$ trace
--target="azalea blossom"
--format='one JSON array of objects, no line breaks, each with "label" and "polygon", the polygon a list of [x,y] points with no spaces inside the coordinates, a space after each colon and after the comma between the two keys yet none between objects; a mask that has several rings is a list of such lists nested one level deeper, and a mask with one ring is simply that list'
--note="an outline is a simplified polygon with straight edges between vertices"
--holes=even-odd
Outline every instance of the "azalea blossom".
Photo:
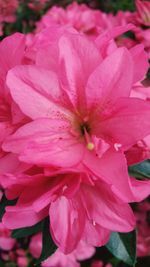
[{"label": "azalea blossom", "polygon": [[[82,241],[81,241],[76,249],[70,254],[66,255],[62,253],[58,248],[55,253],[42,263],[42,267],[64,267],[68,266],[73,267],[80,267],[80,263],[77,261],[82,260],[84,260],[89,258],[92,257],[95,252],[95,250],[93,247],[86,244]],[[42,250],[42,236],[40,232],[32,237],[30,243],[29,248],[31,255],[35,258],[39,258],[40,255]]]},{"label": "azalea blossom", "polygon": [[[46,58],[51,58],[51,52],[55,61],[43,62],[44,53],[38,57],[38,66],[19,66],[10,71],[8,75],[7,82],[14,100],[19,106],[23,113],[34,121],[23,126],[13,135],[9,137],[3,145],[4,150],[19,154],[19,159],[27,163],[43,166],[54,166],[68,168],[72,167],[88,169],[90,172],[111,184],[117,189],[119,196],[127,199],[133,200],[133,196],[129,187],[125,160],[123,152],[129,148],[142,138],[149,134],[150,128],[149,122],[150,110],[150,105],[145,101],[129,97],[132,88],[133,80],[138,80],[147,68],[147,62],[143,61],[143,68],[140,72],[135,70],[139,61],[138,50],[135,50],[135,54],[133,58],[126,48],[119,48],[103,60],[95,44],[84,37],[77,34],[66,34],[59,39],[58,46],[59,52],[49,49]],[[104,167],[107,161],[111,162],[110,168],[110,172]],[[122,177],[119,182],[116,178],[116,167],[118,170],[118,175]],[[121,169],[117,168],[119,162],[122,167]]]},{"label": "azalea blossom", "polygon": [[5,227],[1,222],[0,224],[0,249],[5,251],[9,251],[15,246],[16,242],[16,240],[12,238],[11,237],[11,231]]},{"label": "azalea blossom", "polygon": [[133,85],[144,77],[148,66],[147,57],[142,46],[138,46],[131,49],[113,47],[105,54],[106,47],[111,48],[108,44],[117,32],[98,37],[95,41],[91,41],[84,35],[73,30],[59,31],[54,27],[53,32],[56,32],[49,43],[45,42],[45,46],[36,50],[35,56],[31,66],[21,64],[13,68],[7,74],[7,86],[13,100],[23,115],[29,119],[23,125],[19,124],[15,132],[9,135],[3,140],[2,149],[5,153],[12,153],[23,164],[27,164],[28,168],[16,173],[9,171],[1,173],[0,182],[8,199],[17,199],[16,205],[6,207],[6,211],[3,217],[3,222],[8,228],[13,229],[31,226],[49,216],[50,220],[50,231],[54,241],[62,253],[69,254],[76,249],[81,240],[92,246],[102,246],[108,242],[111,231],[128,232],[135,228],[135,220],[132,210],[128,204],[130,202],[140,201],[150,193],[149,181],[138,181],[128,176],[125,152],[150,133],[150,105],[147,101],[130,96]]},{"label": "azalea blossom", "polygon": [[0,22],[14,22],[14,21],[16,17],[15,18],[15,13],[18,6],[18,0],[4,0],[6,1],[0,0]]},{"label": "azalea blossom", "polygon": [[9,70],[14,66],[22,64],[26,60],[24,59],[25,53],[25,35],[18,33],[16,33],[4,39],[0,44],[0,52],[3,56],[0,63],[0,132],[1,130],[0,139],[0,173],[11,172],[19,170],[20,166],[21,166],[19,161],[15,155],[8,153],[4,152],[2,148],[2,144],[5,139],[9,134],[14,132],[17,128],[25,123],[28,119],[21,111],[17,105],[13,100],[11,96],[8,88],[6,84],[6,76]]},{"label": "azalea blossom", "polygon": [[85,34],[90,38],[95,38],[99,35],[98,34],[104,31],[104,29],[107,29],[109,24],[109,20],[107,19],[107,15],[99,10],[95,10],[90,8],[85,4],[78,4],[77,2],[73,2],[64,9],[65,8],[55,6],[48,10],[47,12],[37,24],[36,32],[37,31],[38,32],[55,24],[62,26],[62,25],[71,26],[75,28],[76,30]]},{"label": "azalea blossom", "polygon": [[[134,228],[134,217],[130,208],[126,203],[132,201],[139,201],[149,194],[149,181],[140,182],[128,177],[126,160],[123,152],[149,133],[150,129],[149,119],[150,113],[149,103],[139,99],[129,98],[133,82],[143,76],[143,69],[147,69],[147,63],[143,62],[142,72],[136,71],[140,50],[136,48],[132,55],[126,48],[118,48],[103,60],[95,44],[79,34],[66,33],[59,37],[56,52],[49,49],[56,61],[48,61],[44,67],[43,57],[38,56],[38,66],[18,66],[10,71],[7,78],[7,83],[13,99],[19,106],[23,113],[33,121],[19,128],[13,135],[8,137],[3,145],[3,149],[8,152],[17,153],[20,160],[29,164],[35,164],[41,167],[47,168],[48,175],[30,176],[23,175],[19,176],[4,176],[1,182],[7,193],[7,197],[11,199],[18,197],[17,205],[13,207],[7,207],[2,221],[11,229],[20,227],[31,226],[46,217],[49,212],[50,220],[50,230],[55,242],[63,252],[70,253],[77,245],[81,239],[92,245],[100,246],[107,242],[111,231],[129,232]],[[142,188],[139,195],[138,187]],[[51,59],[51,53],[47,58]],[[86,196],[88,191],[88,201]],[[141,128],[140,120],[143,126]],[[24,189],[22,194],[22,185]]]},{"label": "azalea blossom", "polygon": [[5,22],[7,23],[11,23],[15,21],[16,19],[16,11],[18,7],[19,2],[17,1],[19,0],[0,0],[0,35],[3,35],[3,27]]},{"label": "azalea blossom", "polygon": [[[139,141],[125,153],[126,155],[127,161],[129,165],[136,164],[142,161],[150,158],[150,135],[148,135],[141,140]],[[139,83],[135,84],[132,91],[131,92],[131,96],[137,98],[137,97],[141,99],[145,100],[149,102],[150,96],[149,89],[150,91],[149,82],[150,81],[146,80],[142,83],[145,83],[145,85],[141,83]]]},{"label": "azalea blossom", "polygon": [[[88,244],[94,246],[101,246],[108,242],[111,231],[127,232],[133,230],[135,223],[134,216],[131,209],[127,203],[122,202],[119,198],[115,196],[110,187],[105,182],[95,181],[95,177],[79,173],[71,172],[65,173],[62,169],[62,174],[55,171],[47,170],[47,177],[42,174],[34,175],[19,175],[11,176],[7,175],[0,179],[4,188],[8,199],[14,199],[18,198],[17,204],[6,208],[6,212],[3,218],[3,222],[8,228],[12,229],[31,226],[42,220],[44,218],[49,214],[50,218],[50,231],[55,242],[64,253],[71,253],[77,246],[80,240],[84,240]],[[147,195],[146,191],[150,191],[146,188],[147,184],[145,184],[145,188],[141,194]]]},{"label": "azalea blossom", "polygon": [[146,1],[136,0],[136,5],[138,14],[137,17],[137,21],[138,19],[140,23],[147,26],[150,26],[150,2],[148,1]]},{"label": "azalea blossom", "polygon": [[13,125],[18,123],[22,118],[21,113],[11,98],[9,94],[9,91],[6,85],[6,77],[8,70],[17,65],[20,65],[23,59],[25,46],[25,39],[24,35],[17,33],[9,37],[5,38],[0,44],[0,53],[3,54],[3,57],[0,64],[0,123],[1,135],[0,140],[1,144],[2,142],[6,136],[12,132],[15,126]]}]

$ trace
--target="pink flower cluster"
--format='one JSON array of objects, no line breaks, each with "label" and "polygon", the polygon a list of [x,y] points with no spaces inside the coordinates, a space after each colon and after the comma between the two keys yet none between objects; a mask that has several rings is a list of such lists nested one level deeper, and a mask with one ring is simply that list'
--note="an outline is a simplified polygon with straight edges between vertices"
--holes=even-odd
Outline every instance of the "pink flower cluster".
[{"label": "pink flower cluster", "polygon": [[[79,262],[89,258],[92,257],[95,252],[95,250],[93,247],[89,246],[87,246],[83,241],[81,242],[80,242],[76,249],[71,253],[67,255],[63,254],[58,248],[55,253],[42,263],[42,267],[67,267],[65,266],[74,267],[79,267],[81,266]],[[42,248],[42,238],[41,233],[37,233],[39,234],[34,235],[31,239],[29,247],[29,250],[31,254],[34,258],[39,258]],[[96,260],[92,262],[91,267],[104,267],[104,263],[102,261]],[[112,265],[108,263],[108,264],[105,265],[105,267],[112,267]]]},{"label": "pink flower cluster", "polygon": [[[93,25],[80,32],[76,24],[59,25],[52,22],[45,28],[30,36],[17,33],[4,39],[0,44],[0,52],[2,56],[0,63],[0,171],[0,184],[9,200],[17,199],[17,203],[13,206],[7,206],[2,220],[4,225],[9,229],[14,229],[32,226],[48,216],[50,217],[50,223],[49,230],[61,256],[61,262],[65,262],[67,257],[62,254],[67,254],[71,262],[75,262],[80,256],[75,253],[83,242],[87,248],[106,244],[112,231],[129,232],[135,228],[135,217],[129,203],[141,201],[150,194],[150,182],[137,180],[128,176],[128,164],[138,162],[149,157],[149,153],[142,153],[141,150],[145,152],[145,146],[138,145],[150,134],[150,102],[134,93],[137,85],[146,90],[141,81],[145,78],[148,68],[148,56],[142,44],[135,45],[131,48],[117,46],[116,39],[122,34],[135,27],[130,24],[110,28],[102,33],[98,31],[93,39],[89,34],[93,29]],[[87,17],[85,7],[80,19],[76,19],[83,26]],[[55,253],[50,261],[56,261]],[[135,146],[137,153],[133,152]],[[95,16],[95,12],[89,11]]]},{"label": "pink flower cluster", "polygon": [[86,34],[90,37],[96,37],[99,33],[104,31],[104,29],[108,28],[109,24],[109,22],[107,19],[107,15],[99,10],[94,10],[90,9],[87,5],[84,4],[78,5],[77,2],[73,2],[72,4],[68,5],[68,6],[65,10],[64,8],[55,6],[48,10],[47,12],[37,24],[37,28],[36,31],[40,31],[45,28],[47,28],[53,24],[64,25],[66,25],[74,27],[77,31],[82,32]]},{"label": "pink flower cluster", "polygon": [[22,249],[17,241],[11,237],[11,231],[5,227],[1,222],[0,224],[0,258],[6,263],[16,263],[18,267],[27,267],[28,265],[28,261],[27,257],[26,252]]},{"label": "pink flower cluster", "polygon": [[[123,11],[119,11],[115,16],[111,13],[107,14],[99,10],[93,10],[86,6],[85,4],[79,5],[75,2],[71,4],[65,9],[58,7],[53,7],[49,10],[47,12],[37,24],[37,31],[47,28],[53,24],[62,25],[68,25],[72,26],[77,30],[86,34],[91,38],[96,38],[100,34],[116,26],[124,26],[129,23],[133,23],[136,27],[132,29],[135,39],[128,38],[122,35],[116,38],[116,43],[120,46],[125,46],[129,48],[142,42],[149,54],[150,52],[150,28],[149,30],[150,22],[150,5],[149,1],[135,0],[136,8],[136,12]],[[145,30],[143,26],[147,26]]]},{"label": "pink flower cluster", "polygon": [[[95,249],[91,246],[87,246],[84,242],[80,242],[76,249],[71,253],[67,255],[63,254],[58,248],[55,253],[42,263],[42,267],[67,267],[65,266],[74,267],[80,267],[80,263],[77,261],[80,261],[92,257],[95,252]],[[29,246],[29,250],[31,254],[34,258],[39,258],[42,248],[42,237],[41,233],[38,233],[31,238],[31,241]]]},{"label": "pink flower cluster", "polygon": [[15,21],[16,19],[15,12],[16,14],[16,9],[17,9],[19,4],[18,0],[0,0],[0,35],[4,34],[3,33],[3,23],[8,22],[6,23],[11,23]]},{"label": "pink flower cluster", "polygon": [[0,0],[0,22],[13,22],[15,19],[15,13],[19,3],[18,4],[18,0],[4,0],[6,1]]}]

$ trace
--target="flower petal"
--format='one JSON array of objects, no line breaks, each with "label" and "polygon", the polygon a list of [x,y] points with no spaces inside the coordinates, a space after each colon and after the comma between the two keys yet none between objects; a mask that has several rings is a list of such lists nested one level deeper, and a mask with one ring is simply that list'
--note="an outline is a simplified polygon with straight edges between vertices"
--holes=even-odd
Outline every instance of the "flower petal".
[{"label": "flower petal", "polygon": [[138,44],[140,45],[137,45],[130,49],[130,51],[132,55],[134,63],[134,81],[135,83],[142,80],[145,76],[149,67],[148,60],[148,56],[144,49],[144,46],[142,44]]},{"label": "flower petal", "polygon": [[89,75],[94,69],[101,61],[100,53],[96,47],[93,43],[83,36],[75,34],[66,34],[66,36],[61,37],[59,43],[60,67],[60,77],[61,85],[63,89],[67,94],[70,100],[75,108],[79,103],[81,105],[85,98],[85,94],[84,90],[85,84]]},{"label": "flower petal", "polygon": [[85,216],[81,201],[78,199],[69,200],[65,197],[63,196],[61,197],[51,204],[49,214],[50,214],[51,230],[52,235],[55,242],[60,248],[63,252],[67,254],[73,251],[77,245],[81,238],[85,223]]},{"label": "flower petal", "polygon": [[116,143],[121,144],[121,146],[123,150],[127,149],[136,143],[136,142],[150,134],[150,104],[144,100],[131,98],[128,99],[124,98],[120,98],[116,103],[112,111],[108,117],[107,116],[102,120],[95,127],[95,134],[98,135],[101,131],[102,137],[106,142],[115,144]]},{"label": "flower petal", "polygon": [[119,198],[117,198],[111,190],[111,187],[109,186],[105,183],[101,182],[97,182],[93,187],[86,185],[85,184],[82,188],[82,198],[83,204],[87,210],[88,216],[94,224],[94,225],[98,224],[102,226],[102,228],[105,224],[105,228],[114,231],[124,232],[128,232],[134,229],[135,225],[135,219],[132,210],[128,204],[121,202]]},{"label": "flower petal", "polygon": [[9,229],[14,229],[19,228],[32,226],[40,221],[44,218],[45,218],[48,212],[47,209],[40,211],[42,212],[37,213],[30,207],[16,206],[7,206],[6,211],[4,215],[2,220],[5,226]]},{"label": "flower petal", "polygon": [[110,236],[111,231],[107,229],[106,229],[98,224],[94,225],[93,224],[92,222],[86,221],[85,230],[84,229],[84,234],[83,238],[87,244],[97,247],[105,245],[108,241]]},{"label": "flower petal", "polygon": [[18,66],[13,69],[9,71],[7,78],[7,84],[10,89],[12,96],[14,100],[19,106],[23,113],[33,119],[42,117],[49,118],[62,118],[63,116],[67,116],[67,111],[61,107],[55,102],[60,102],[61,96],[58,81],[56,74],[52,72],[42,68],[35,66]]},{"label": "flower petal", "polygon": [[91,153],[86,153],[83,163],[91,172],[102,180],[106,182],[107,184],[112,185],[112,189],[115,193],[120,198],[124,201],[128,202],[134,199],[133,193],[130,187],[130,181],[129,179],[126,160],[124,154],[118,151],[118,152],[112,149],[110,149],[100,158],[97,157]]},{"label": "flower petal", "polygon": [[89,109],[93,106],[103,106],[109,103],[109,102],[114,103],[117,98],[129,96],[131,89],[132,82],[133,76],[133,61],[130,54],[126,48],[119,48],[104,60],[95,70],[90,76],[87,83],[86,90],[86,96]]}]

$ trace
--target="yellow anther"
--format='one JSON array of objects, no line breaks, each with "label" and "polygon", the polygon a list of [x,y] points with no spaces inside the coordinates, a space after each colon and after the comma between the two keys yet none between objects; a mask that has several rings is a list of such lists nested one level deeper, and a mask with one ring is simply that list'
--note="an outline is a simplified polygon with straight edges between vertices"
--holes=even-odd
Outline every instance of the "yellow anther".
[{"label": "yellow anther", "polygon": [[92,142],[90,142],[87,144],[87,148],[90,150],[93,150],[95,146],[94,145]]}]

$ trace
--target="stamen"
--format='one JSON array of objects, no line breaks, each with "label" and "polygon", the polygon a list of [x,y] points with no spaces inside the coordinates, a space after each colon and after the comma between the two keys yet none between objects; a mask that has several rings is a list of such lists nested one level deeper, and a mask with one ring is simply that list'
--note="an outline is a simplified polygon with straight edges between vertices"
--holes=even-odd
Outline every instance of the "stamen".
[{"label": "stamen", "polygon": [[114,145],[115,150],[118,151],[119,151],[119,150],[122,146],[122,144],[116,143]]},{"label": "stamen", "polygon": [[85,139],[87,143],[87,149],[91,151],[95,148],[95,146],[93,142],[90,141],[92,141],[90,136],[89,133],[88,133],[86,128],[84,128],[84,133]]},{"label": "stamen", "polygon": [[66,185],[64,185],[62,190],[63,192],[67,190],[66,189],[69,187]]},{"label": "stamen", "polygon": [[90,150],[93,150],[95,147],[94,143],[90,142],[87,144],[87,148]]},{"label": "stamen", "polygon": [[93,219],[93,223],[92,221],[94,227],[95,225],[96,227],[96,223]]}]

